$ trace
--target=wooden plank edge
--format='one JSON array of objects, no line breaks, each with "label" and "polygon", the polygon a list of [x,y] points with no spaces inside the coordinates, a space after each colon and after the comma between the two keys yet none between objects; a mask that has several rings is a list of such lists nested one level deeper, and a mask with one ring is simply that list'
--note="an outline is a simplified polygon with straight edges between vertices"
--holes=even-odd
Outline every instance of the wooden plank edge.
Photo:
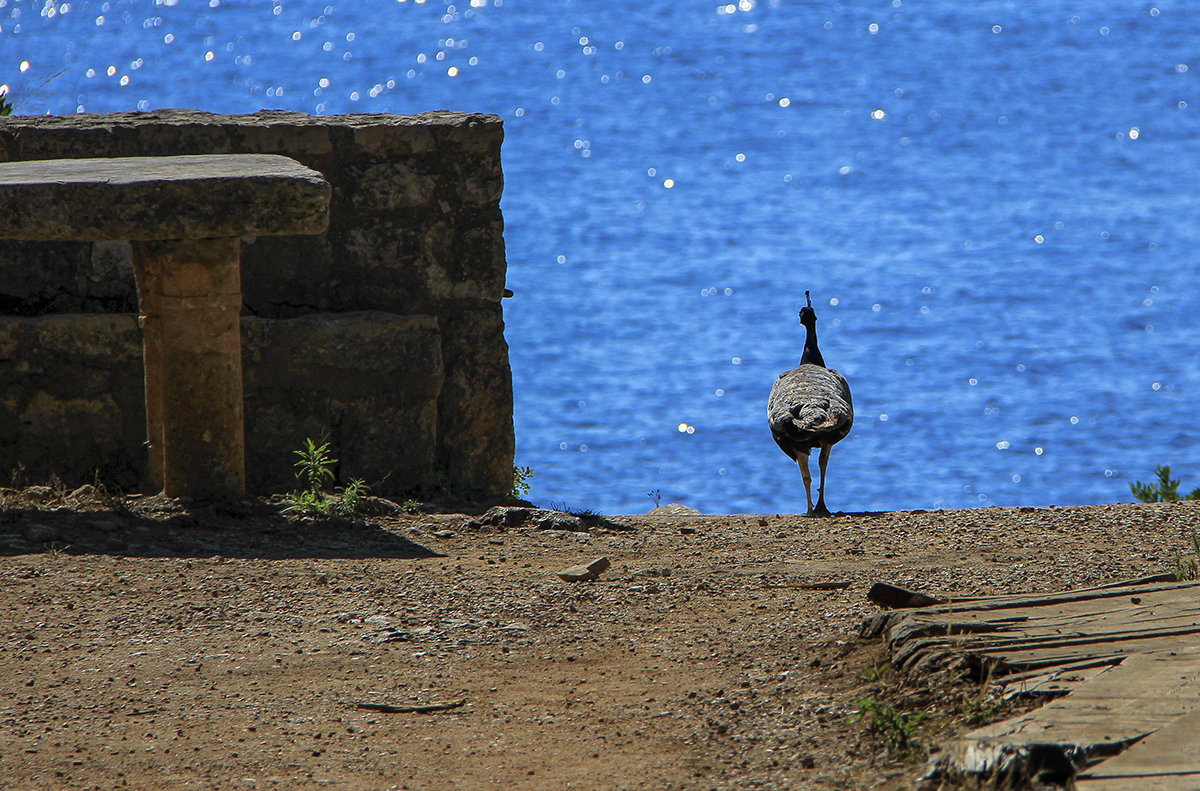
[{"label": "wooden plank edge", "polygon": [[920,788],[955,789],[988,789],[992,791],[1025,791],[1031,788],[1066,787],[1082,769],[1098,761],[1119,753],[1142,737],[1125,741],[1096,744],[1049,743],[1016,744],[963,738],[930,757]]}]

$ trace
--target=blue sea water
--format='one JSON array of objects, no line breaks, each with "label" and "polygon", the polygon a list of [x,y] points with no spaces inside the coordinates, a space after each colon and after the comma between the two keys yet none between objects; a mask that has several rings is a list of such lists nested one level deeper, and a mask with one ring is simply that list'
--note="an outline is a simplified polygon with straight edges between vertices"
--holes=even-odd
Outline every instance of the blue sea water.
[{"label": "blue sea water", "polygon": [[1196,328],[1200,322],[1200,133],[1200,18],[1184,2],[937,0],[743,0],[733,4],[576,0],[360,0],[356,2],[0,0],[0,81],[9,84],[19,112],[114,111],[184,106],[225,113],[277,108],[321,114],[456,109],[498,114],[506,122],[504,215],[512,299],[505,302],[516,402],[517,464],[534,468],[531,499],[612,513],[644,512],[651,491],[709,512],[792,512],[805,509],[801,474],[769,438],[765,401],[775,376],[798,363],[803,337],[795,313],[812,291],[825,359],[852,383],[857,416],[853,433],[833,450],[827,494],[834,511],[1130,501],[1129,480],[1150,480],[1155,464],[1171,463],[1187,490],[1200,485]]}]

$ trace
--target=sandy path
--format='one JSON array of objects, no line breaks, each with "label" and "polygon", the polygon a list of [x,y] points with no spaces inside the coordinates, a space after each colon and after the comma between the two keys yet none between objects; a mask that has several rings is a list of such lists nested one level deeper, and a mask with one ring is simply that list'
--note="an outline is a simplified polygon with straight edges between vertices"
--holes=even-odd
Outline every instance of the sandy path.
[{"label": "sandy path", "polygon": [[[864,678],[881,648],[856,639],[860,620],[876,611],[864,595],[875,580],[963,595],[1064,589],[1165,571],[1200,524],[1200,503],[869,514],[814,521],[794,516],[612,517],[619,528],[580,532],[471,525],[467,516],[372,517],[363,525],[289,522],[262,504],[230,513],[145,499],[120,512],[93,503],[50,500],[36,508],[10,500],[0,517],[0,782],[4,788],[439,788],[611,789],[908,787],[916,768],[889,761],[855,714],[862,697],[880,696],[933,714],[921,730],[930,745],[961,725],[962,691]],[[594,583],[565,583],[554,572],[603,555],[613,566]],[[386,713],[358,705],[460,704],[435,713]]]}]

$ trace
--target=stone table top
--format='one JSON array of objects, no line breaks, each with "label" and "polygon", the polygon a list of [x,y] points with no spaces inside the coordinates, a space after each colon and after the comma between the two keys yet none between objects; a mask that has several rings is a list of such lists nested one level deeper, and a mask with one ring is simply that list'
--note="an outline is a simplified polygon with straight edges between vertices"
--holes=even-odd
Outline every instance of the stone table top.
[{"label": "stone table top", "polygon": [[155,240],[318,234],[327,228],[331,188],[321,174],[281,155],[221,154],[211,155],[43,160],[0,163],[0,238],[50,241]]}]

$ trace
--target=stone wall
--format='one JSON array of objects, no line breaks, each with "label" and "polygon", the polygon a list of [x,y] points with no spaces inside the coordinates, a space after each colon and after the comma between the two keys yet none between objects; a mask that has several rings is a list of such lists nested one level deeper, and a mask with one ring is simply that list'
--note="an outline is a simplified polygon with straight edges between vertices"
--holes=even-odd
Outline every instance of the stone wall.
[{"label": "stone wall", "polygon": [[[505,493],[511,483],[514,446],[511,379],[501,304],[506,270],[502,218],[501,121],[494,116],[441,112],[409,116],[381,115],[312,116],[276,111],[229,117],[180,109],[142,113],[8,118],[0,121],[0,161],[88,157],[231,153],[282,153],[322,173],[333,187],[330,228],[323,236],[245,238],[242,245],[243,333],[248,485],[259,493],[293,488],[293,454],[305,437],[328,433],[340,462],[340,478],[363,477],[381,494],[406,495],[431,475],[457,490],[488,494]],[[20,464],[31,481],[57,474],[68,483],[89,481],[95,473],[126,489],[148,487],[136,295],[128,243],[0,242],[0,483]]]}]

